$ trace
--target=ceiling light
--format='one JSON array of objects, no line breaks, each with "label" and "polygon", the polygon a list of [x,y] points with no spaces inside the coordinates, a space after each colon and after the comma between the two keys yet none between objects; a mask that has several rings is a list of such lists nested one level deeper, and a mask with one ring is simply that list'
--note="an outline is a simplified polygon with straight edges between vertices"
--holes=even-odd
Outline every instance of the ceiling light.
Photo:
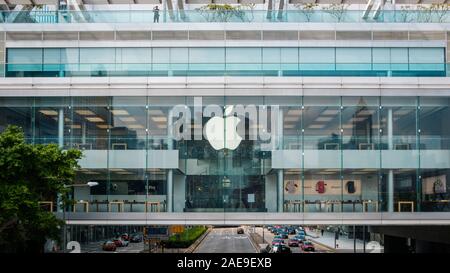
[{"label": "ceiling light", "polygon": [[97,124],[96,126],[101,129],[107,129],[111,128],[111,126],[106,124]]},{"label": "ceiling light", "polygon": [[350,121],[353,122],[360,122],[366,120],[366,118],[364,117],[359,117],[355,118],[351,118]]},{"label": "ceiling light", "polygon": [[76,113],[80,115],[87,116],[91,115],[95,115],[95,113],[90,110],[75,110]]},{"label": "ceiling light", "polygon": [[114,115],[118,115],[116,116],[123,115],[121,116],[128,115],[129,115],[129,112],[125,110],[119,109],[113,109],[115,110],[111,110],[111,113]]},{"label": "ceiling light", "polygon": [[104,120],[102,118],[98,117],[86,117],[87,120],[91,122],[104,122]]},{"label": "ceiling light", "polygon": [[287,121],[294,121],[294,122],[299,120],[300,117],[298,116],[285,116],[284,120]]},{"label": "ceiling light", "polygon": [[123,122],[136,122],[136,119],[133,117],[119,117],[119,119]]},{"label": "ceiling light", "polygon": [[71,128],[74,129],[81,129],[81,125],[79,124],[73,124],[68,126]]},{"label": "ceiling light", "polygon": [[152,120],[156,122],[167,122],[167,118],[164,116],[154,116],[150,118],[152,119]]},{"label": "ceiling light", "polygon": [[346,129],[351,129],[355,126],[352,124],[345,124],[341,126],[343,127],[341,128]]},{"label": "ceiling light", "polygon": [[126,128],[133,129],[145,129],[143,128],[145,127],[140,124],[131,124],[126,126],[128,127]]},{"label": "ceiling light", "polygon": [[39,112],[45,115],[50,116],[57,116],[58,114],[58,112],[54,110],[40,110]]},{"label": "ceiling light", "polygon": [[319,117],[314,121],[321,122],[327,122],[335,118],[333,117]]},{"label": "ceiling light", "polygon": [[329,109],[324,111],[320,114],[323,115],[335,115],[339,113],[339,110],[333,110]]},{"label": "ceiling light", "polygon": [[287,113],[287,115],[296,116],[300,116],[302,113],[303,112],[299,109],[297,110],[289,110]]},{"label": "ceiling light", "polygon": [[325,127],[325,125],[323,124],[312,124],[308,126],[308,128],[313,129],[321,129]]},{"label": "ceiling light", "polygon": [[160,116],[165,114],[160,110],[149,110],[148,113],[152,116]]},{"label": "ceiling light", "polygon": [[284,124],[284,128],[288,129],[292,129],[296,127],[295,126],[294,124]]},{"label": "ceiling light", "polygon": [[157,127],[161,129],[167,128],[167,125],[163,124],[158,124]]},{"label": "ceiling light", "polygon": [[375,110],[363,110],[357,113],[359,115],[364,115],[368,116],[374,114],[375,112]]}]

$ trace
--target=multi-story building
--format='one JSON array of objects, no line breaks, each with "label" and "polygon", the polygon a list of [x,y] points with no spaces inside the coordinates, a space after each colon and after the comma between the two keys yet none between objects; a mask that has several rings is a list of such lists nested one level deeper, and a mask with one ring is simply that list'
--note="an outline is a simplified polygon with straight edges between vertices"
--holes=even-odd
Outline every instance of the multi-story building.
[{"label": "multi-story building", "polygon": [[[55,0],[4,0],[1,26],[0,130],[11,124],[20,125],[31,143],[58,143],[61,147],[82,149],[84,154],[73,191],[74,206],[67,207],[66,220],[73,228],[122,225],[215,224],[271,224],[275,223],[357,225],[371,226],[373,231],[388,235],[392,243],[405,236],[425,241],[450,241],[437,231],[450,224],[450,165],[450,81],[447,61],[450,32],[450,5],[433,0],[418,4],[403,0],[389,2],[357,0],[335,1],[277,1],[267,0],[223,1],[227,6],[205,0],[73,1],[59,3]],[[99,182],[97,187],[82,187],[89,181]]]}]

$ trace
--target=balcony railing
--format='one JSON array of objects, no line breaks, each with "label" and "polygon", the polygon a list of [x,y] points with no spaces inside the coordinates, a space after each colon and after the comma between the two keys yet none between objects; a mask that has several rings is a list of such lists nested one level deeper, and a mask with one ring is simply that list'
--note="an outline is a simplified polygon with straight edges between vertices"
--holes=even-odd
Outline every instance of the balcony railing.
[{"label": "balcony railing", "polygon": [[279,76],[360,76],[393,77],[444,77],[448,68],[445,63],[299,63],[286,64],[274,63],[72,63],[50,64],[29,64],[7,63],[6,68],[6,77],[72,77],[77,76],[90,77],[113,76],[157,76],[161,77],[182,76]]},{"label": "balcony railing", "polygon": [[[385,23],[450,23],[450,11],[407,11],[401,10],[395,11],[391,10],[387,11],[383,11],[376,17],[369,16],[366,18],[362,18],[363,10],[349,10],[341,12],[333,12],[320,10],[312,11],[291,10],[282,12],[276,11],[254,10],[247,10],[220,11],[188,10],[180,12],[176,11],[160,11],[159,21],[154,24],[161,23],[181,23],[188,22],[197,23],[220,22],[246,23],[251,22],[266,22],[270,23],[277,22],[308,23],[306,22],[323,23],[358,23],[369,22],[374,23],[378,22]],[[39,11],[1,11],[0,22],[7,23],[46,23],[50,24],[59,23],[154,23],[154,12],[150,10],[79,11]]]}]

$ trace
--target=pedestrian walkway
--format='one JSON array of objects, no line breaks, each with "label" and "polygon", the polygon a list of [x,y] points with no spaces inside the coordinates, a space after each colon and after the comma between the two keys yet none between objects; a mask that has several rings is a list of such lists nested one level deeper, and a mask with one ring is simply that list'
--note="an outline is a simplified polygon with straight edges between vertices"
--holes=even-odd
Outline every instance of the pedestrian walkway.
[{"label": "pedestrian walkway", "polygon": [[335,252],[348,253],[346,252],[354,253],[356,247],[356,252],[361,253],[364,251],[364,244],[362,240],[356,238],[356,246],[355,244],[355,240],[351,239],[344,235],[340,235],[336,242],[336,248],[335,245],[335,233],[331,232],[324,232],[322,237],[320,232],[316,232],[312,230],[307,230],[307,236],[310,240],[314,242],[335,250]]}]

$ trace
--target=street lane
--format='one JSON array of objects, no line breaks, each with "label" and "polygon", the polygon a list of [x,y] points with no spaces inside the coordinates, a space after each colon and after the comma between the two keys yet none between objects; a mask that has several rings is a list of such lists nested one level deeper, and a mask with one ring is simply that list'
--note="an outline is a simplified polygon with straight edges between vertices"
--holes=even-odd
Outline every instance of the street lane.
[{"label": "street lane", "polygon": [[245,234],[237,234],[237,228],[214,228],[205,238],[197,248],[194,253],[254,253],[256,252],[250,241],[249,237]]},{"label": "street lane", "polygon": [[[255,232],[262,236],[264,235],[264,239],[270,244],[271,244],[275,235],[270,232],[267,228],[264,228],[264,234],[263,232],[263,228],[261,227],[255,227]],[[314,242],[313,241],[314,248],[315,246],[315,252],[313,253],[328,253],[333,252],[329,249],[323,246]],[[290,247],[292,253],[310,253],[302,251],[300,247]],[[292,238],[296,235],[289,235],[289,238]],[[285,241],[285,242],[287,246],[288,240],[288,239],[283,240]],[[307,240],[309,237],[307,234]],[[308,230],[307,233],[308,234]]]}]

